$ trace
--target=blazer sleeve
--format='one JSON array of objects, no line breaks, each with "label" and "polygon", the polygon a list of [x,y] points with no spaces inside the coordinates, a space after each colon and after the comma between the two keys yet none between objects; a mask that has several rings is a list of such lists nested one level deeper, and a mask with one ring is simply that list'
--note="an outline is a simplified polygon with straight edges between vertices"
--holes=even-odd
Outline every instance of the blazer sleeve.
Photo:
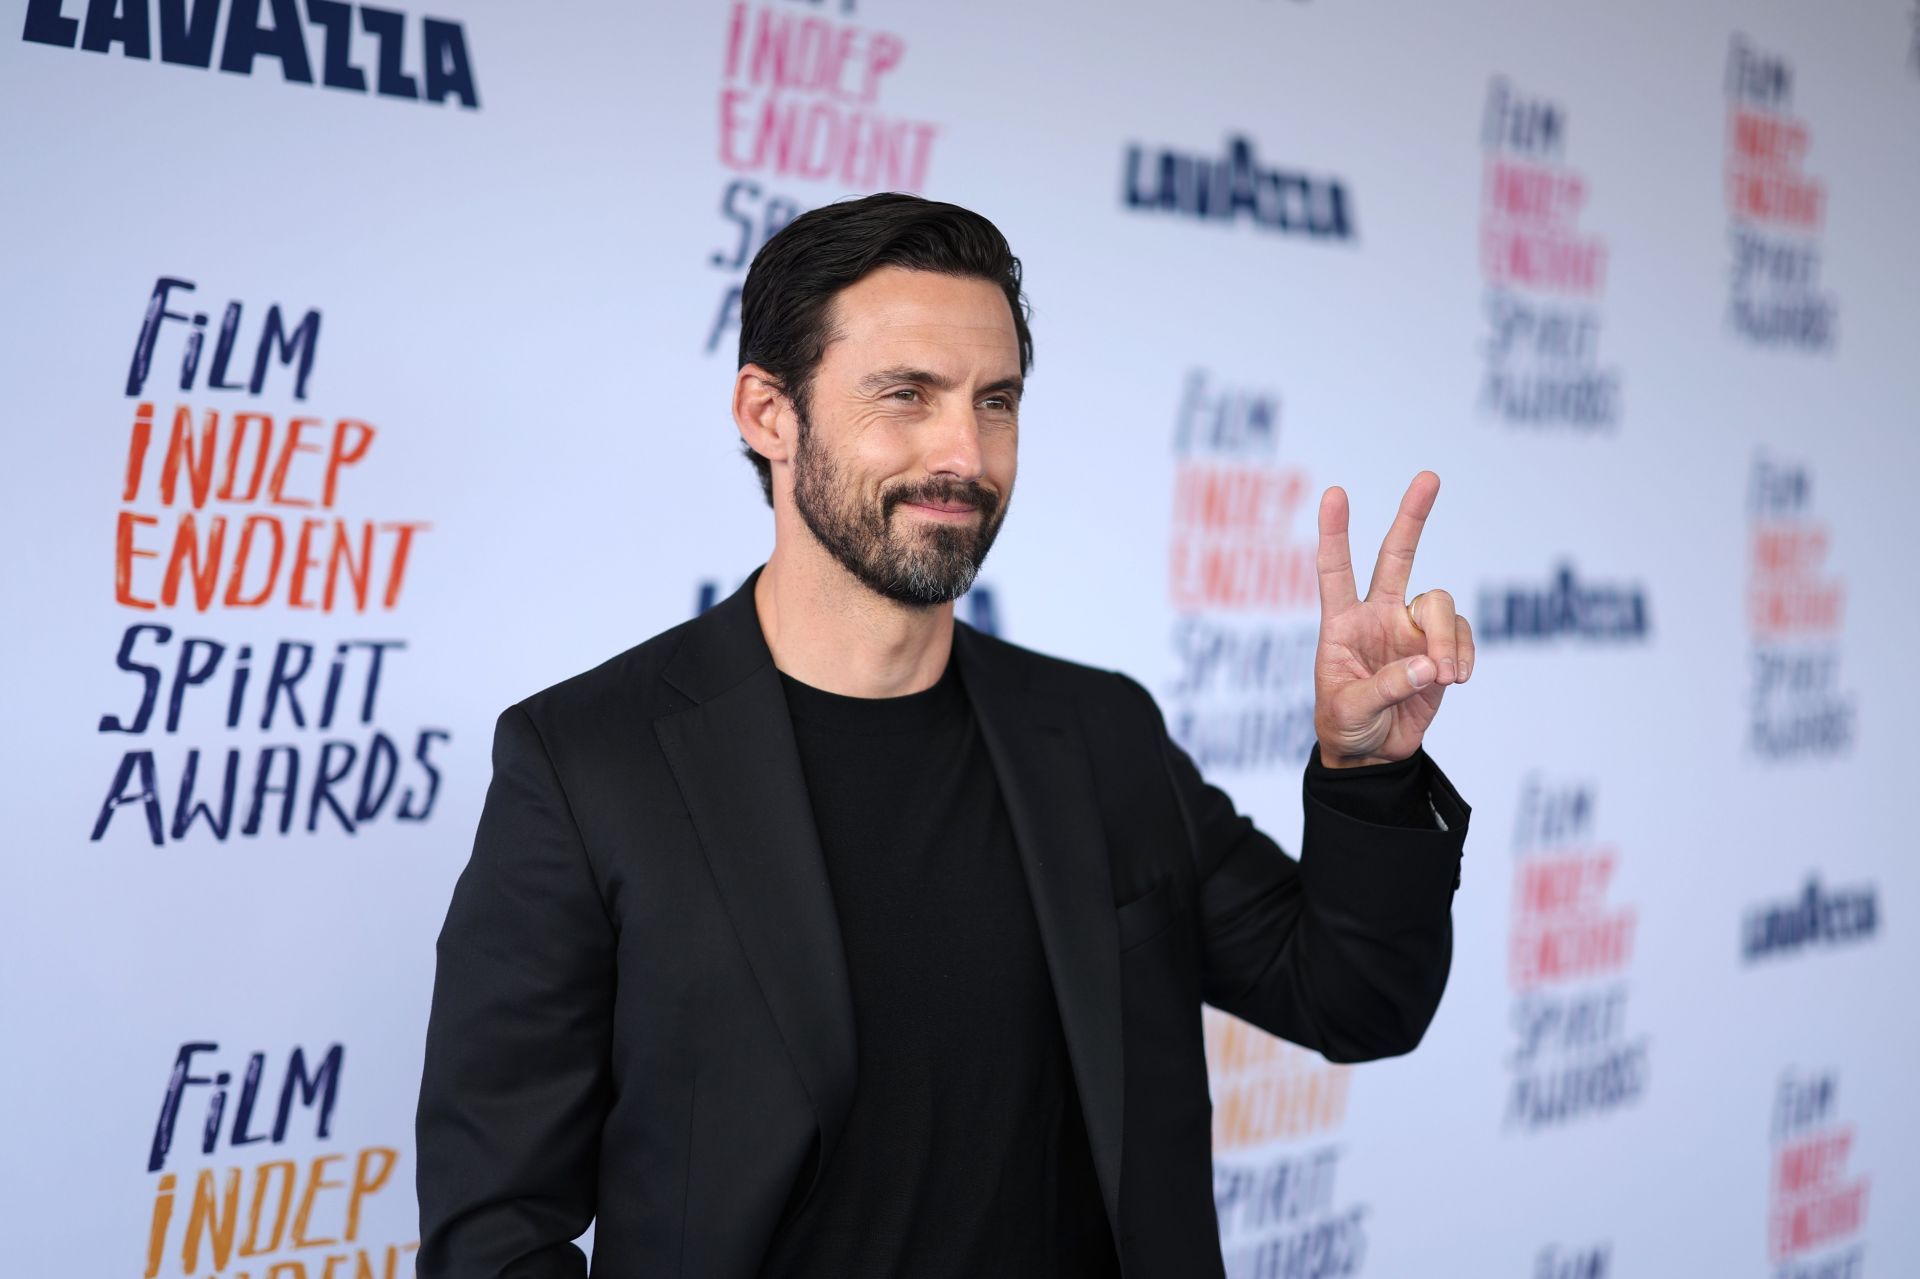
[{"label": "blazer sleeve", "polygon": [[532,718],[518,705],[498,717],[493,746],[493,773],[468,864],[459,876],[437,945],[437,963],[416,1122],[421,1240],[416,1262],[419,1279],[575,1279],[587,1273],[586,1258],[573,1243],[595,1217],[600,1130],[611,1099],[609,1056],[615,969],[615,935],[562,787]]},{"label": "blazer sleeve", "polygon": [[1422,750],[1427,792],[1442,822],[1415,826],[1376,824],[1330,804],[1303,780],[1305,818],[1300,859],[1294,859],[1236,809],[1226,792],[1204,781],[1190,756],[1169,736],[1156,705],[1154,713],[1163,762],[1185,822],[1196,867],[1198,920],[1202,947],[1202,993],[1207,1003],[1340,1063],[1404,1054],[1417,1046],[1436,1012],[1450,967],[1452,902],[1471,810]]}]

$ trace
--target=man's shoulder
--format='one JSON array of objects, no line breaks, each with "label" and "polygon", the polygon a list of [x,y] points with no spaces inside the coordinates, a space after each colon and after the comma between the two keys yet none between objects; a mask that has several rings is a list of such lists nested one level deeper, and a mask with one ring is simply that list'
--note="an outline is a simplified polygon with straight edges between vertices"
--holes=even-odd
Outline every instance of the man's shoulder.
[{"label": "man's shoulder", "polygon": [[536,691],[507,709],[506,714],[522,712],[546,735],[570,735],[595,725],[631,725],[637,717],[651,718],[691,704],[689,700],[660,678],[692,631],[697,617],[680,622],[612,656],[594,666]]},{"label": "man's shoulder", "polygon": [[1020,680],[1030,689],[1064,696],[1083,708],[1134,711],[1150,708],[1157,717],[1157,707],[1146,688],[1124,672],[1063,657],[1020,645],[956,621],[956,630],[965,627],[971,641],[985,660]]}]

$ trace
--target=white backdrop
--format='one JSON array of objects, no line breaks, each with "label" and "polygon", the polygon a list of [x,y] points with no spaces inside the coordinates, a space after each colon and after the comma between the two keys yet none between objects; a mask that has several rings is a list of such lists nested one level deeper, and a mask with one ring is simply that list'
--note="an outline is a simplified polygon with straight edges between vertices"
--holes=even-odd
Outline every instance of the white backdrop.
[{"label": "white backdrop", "polygon": [[[9,0],[0,51],[6,426],[0,943],[12,1114],[0,1175],[13,1270],[280,1279],[406,1274],[416,1233],[410,1135],[436,934],[486,786],[491,721],[503,706],[678,621],[765,556],[770,520],[727,416],[731,292],[766,231],[801,207],[905,185],[992,216],[1026,262],[1037,347],[1013,514],[963,613],[1028,646],[1127,671],[1148,684],[1205,770],[1287,847],[1296,845],[1315,601],[1300,572],[1321,487],[1346,485],[1364,560],[1417,468],[1444,477],[1413,585],[1451,589],[1484,636],[1475,682],[1451,696],[1429,747],[1474,807],[1447,998],[1412,1056],[1348,1069],[1211,1020],[1222,1239],[1234,1275],[1906,1275],[1920,1268],[1920,1122],[1906,1072],[1920,1043],[1911,801],[1916,443],[1920,52],[1912,3],[1543,6],[1247,0],[1103,7],[782,0],[664,6],[443,3],[430,15],[324,2]],[[1271,498],[1254,519],[1197,498],[1205,487]]]}]

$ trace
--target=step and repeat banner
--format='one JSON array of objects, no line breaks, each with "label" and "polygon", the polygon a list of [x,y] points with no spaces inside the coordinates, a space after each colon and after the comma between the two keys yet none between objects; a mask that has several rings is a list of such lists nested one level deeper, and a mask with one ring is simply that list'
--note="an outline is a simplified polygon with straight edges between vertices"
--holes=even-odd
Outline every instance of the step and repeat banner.
[{"label": "step and repeat banner", "polygon": [[487,785],[492,721],[503,707],[678,622],[735,587],[771,546],[770,519],[727,413],[742,278],[755,249],[801,210],[872,189],[910,189],[986,212],[1025,259],[1037,347],[1011,519],[959,617],[1021,644],[1130,673],[1152,688],[1181,744],[1284,846],[1297,847],[1312,698],[1314,507],[1325,485],[1347,486],[1363,561],[1417,469],[1443,476],[1412,587],[1450,589],[1479,633],[1475,682],[1452,694],[1428,747],[1473,806],[1446,1001],[1415,1054],[1342,1067],[1208,1011],[1219,1224],[1230,1275],[1254,1279],[1424,1275],[1890,1277],[1920,1273],[1920,1008],[1915,541],[1920,477],[1920,7],[1908,0],[1582,6],[1334,0],[927,5],[906,0],[363,4],[326,0],[8,0],[0,33],[5,396],[1,937],[11,1115],[0,1175],[9,1271],[150,1279],[385,1279],[410,1274],[418,1236],[411,1131],[437,933]]}]

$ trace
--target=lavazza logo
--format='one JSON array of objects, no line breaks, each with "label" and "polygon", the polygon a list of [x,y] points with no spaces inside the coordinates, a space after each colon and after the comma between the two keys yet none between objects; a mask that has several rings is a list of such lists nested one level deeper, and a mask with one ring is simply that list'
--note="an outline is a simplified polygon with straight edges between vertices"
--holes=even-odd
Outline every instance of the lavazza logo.
[{"label": "lavazza logo", "polygon": [[204,69],[219,71],[250,76],[261,58],[276,61],[285,82],[330,88],[397,99],[443,103],[454,99],[467,109],[478,109],[479,99],[462,23],[431,18],[410,19],[406,12],[328,0],[236,0],[224,5],[215,0],[159,0],[157,24],[146,0],[28,0],[22,37],[26,42],[139,59]]},{"label": "lavazza logo", "polygon": [[1879,911],[1877,895],[1872,883],[1827,888],[1816,876],[1809,876],[1803,890],[1791,898],[1763,903],[1748,910],[1742,925],[1742,956],[1748,963],[1817,948],[1824,949],[1872,940],[1878,928]]},{"label": "lavazza logo", "polygon": [[1199,154],[1135,143],[1127,145],[1123,155],[1122,206],[1135,212],[1171,214],[1201,221],[1235,225],[1245,222],[1261,230],[1316,239],[1345,241],[1354,239],[1353,200],[1343,179],[1262,163],[1250,138],[1230,135],[1220,155]]},{"label": "lavazza logo", "polygon": [[1475,619],[1476,639],[1483,644],[1530,641],[1543,642],[1564,639],[1604,643],[1644,642],[1651,630],[1650,611],[1645,587],[1632,583],[1587,581],[1578,576],[1571,562],[1562,562],[1546,584],[1505,584],[1481,588],[1479,612]]}]

